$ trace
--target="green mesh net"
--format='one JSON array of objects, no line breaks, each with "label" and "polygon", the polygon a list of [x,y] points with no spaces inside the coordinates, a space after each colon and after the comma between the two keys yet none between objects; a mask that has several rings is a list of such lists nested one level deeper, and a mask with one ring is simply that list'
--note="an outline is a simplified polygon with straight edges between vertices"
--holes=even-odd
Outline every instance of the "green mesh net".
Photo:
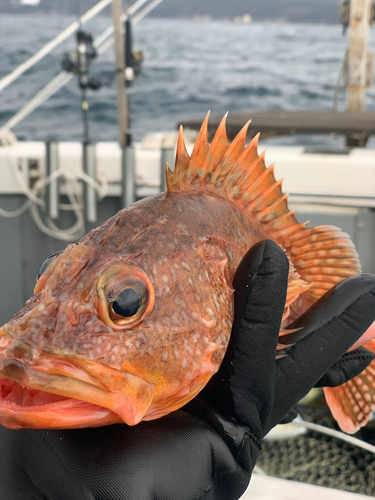
[{"label": "green mesh net", "polygon": [[[298,436],[270,441],[264,440],[263,445],[263,450],[256,464],[268,475],[281,478],[343,490],[366,495],[375,496],[375,454],[345,442],[339,439],[325,435],[319,432],[310,431]],[[299,408],[300,413],[304,420],[334,429],[338,429],[326,410],[303,409]],[[375,429],[370,426],[358,433],[355,437],[375,445]]]}]

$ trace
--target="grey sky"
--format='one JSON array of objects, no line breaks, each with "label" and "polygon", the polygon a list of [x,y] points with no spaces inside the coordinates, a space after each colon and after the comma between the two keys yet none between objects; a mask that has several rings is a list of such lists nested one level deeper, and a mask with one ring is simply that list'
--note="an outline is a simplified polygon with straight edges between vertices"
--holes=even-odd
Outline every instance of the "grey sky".
[{"label": "grey sky", "polygon": [[[220,0],[165,0],[154,10],[153,15],[172,17],[202,15],[209,15],[215,18],[229,18],[247,13],[251,14],[255,20],[260,19],[272,19],[283,18],[295,22],[319,22],[334,23],[338,22],[337,8],[338,0]],[[36,12],[42,10],[48,12],[59,12],[75,14],[76,6],[80,4],[83,11],[95,4],[96,0],[42,0],[39,7],[18,8],[16,4],[20,0],[0,0],[0,12]]]}]

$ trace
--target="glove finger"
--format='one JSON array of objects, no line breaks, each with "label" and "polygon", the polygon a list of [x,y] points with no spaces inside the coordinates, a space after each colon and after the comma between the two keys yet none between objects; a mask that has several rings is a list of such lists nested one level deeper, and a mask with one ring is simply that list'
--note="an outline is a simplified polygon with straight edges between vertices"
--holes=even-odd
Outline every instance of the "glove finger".
[{"label": "glove finger", "polygon": [[285,303],[289,263],[284,253],[273,241],[265,240],[253,246],[241,262],[237,270],[234,280],[235,296],[235,317],[229,346],[220,370],[207,387],[212,402],[218,408],[217,401],[221,405],[219,409],[234,417],[240,422],[251,426],[254,433],[260,437],[262,425],[267,421],[272,407],[274,390],[275,354],[280,325]]},{"label": "glove finger", "polygon": [[297,411],[295,409],[291,409],[280,421],[279,424],[286,424],[292,422],[298,415]]},{"label": "glove finger", "polygon": [[360,275],[348,279],[340,283],[326,294],[299,318],[287,327],[291,329],[303,328],[295,345],[290,349],[285,357],[279,360],[276,365],[275,400],[273,412],[265,430],[271,429],[321,378],[340,358],[371,325],[375,317],[375,275]]},{"label": "glove finger", "polygon": [[315,385],[315,387],[336,387],[346,382],[361,373],[375,358],[375,354],[363,347],[360,347],[355,350],[344,354]]}]

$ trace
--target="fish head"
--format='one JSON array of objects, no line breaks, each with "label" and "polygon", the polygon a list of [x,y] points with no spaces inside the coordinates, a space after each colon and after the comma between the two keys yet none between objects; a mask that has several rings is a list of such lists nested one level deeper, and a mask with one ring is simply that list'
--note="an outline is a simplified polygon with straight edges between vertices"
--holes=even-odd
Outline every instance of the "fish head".
[{"label": "fish head", "polygon": [[33,295],[24,306],[0,331],[0,422],[7,427],[59,428],[92,427],[121,422],[134,425],[141,421],[157,418],[181,407],[200,391],[219,367],[229,338],[233,308],[225,257],[222,251],[206,241],[197,241],[193,238],[160,231],[160,227],[153,227],[125,245],[108,241],[99,245],[87,238],[48,260],[41,270]]}]

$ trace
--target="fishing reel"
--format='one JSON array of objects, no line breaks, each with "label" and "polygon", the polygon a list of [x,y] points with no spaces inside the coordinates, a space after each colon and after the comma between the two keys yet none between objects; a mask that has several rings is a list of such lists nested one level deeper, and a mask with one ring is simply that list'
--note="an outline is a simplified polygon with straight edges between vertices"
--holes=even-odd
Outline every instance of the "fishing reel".
[{"label": "fishing reel", "polygon": [[134,81],[140,77],[142,71],[143,55],[142,51],[133,48],[132,24],[129,18],[125,22],[125,84],[128,89],[133,85]]},{"label": "fishing reel", "polygon": [[92,90],[98,90],[102,84],[100,79],[96,77],[90,77],[89,72],[90,66],[92,62],[98,55],[93,43],[92,37],[89,33],[79,30],[77,33],[77,50],[64,53],[62,60],[62,69],[70,73],[77,73],[78,76],[79,86],[82,90],[89,88]]}]

